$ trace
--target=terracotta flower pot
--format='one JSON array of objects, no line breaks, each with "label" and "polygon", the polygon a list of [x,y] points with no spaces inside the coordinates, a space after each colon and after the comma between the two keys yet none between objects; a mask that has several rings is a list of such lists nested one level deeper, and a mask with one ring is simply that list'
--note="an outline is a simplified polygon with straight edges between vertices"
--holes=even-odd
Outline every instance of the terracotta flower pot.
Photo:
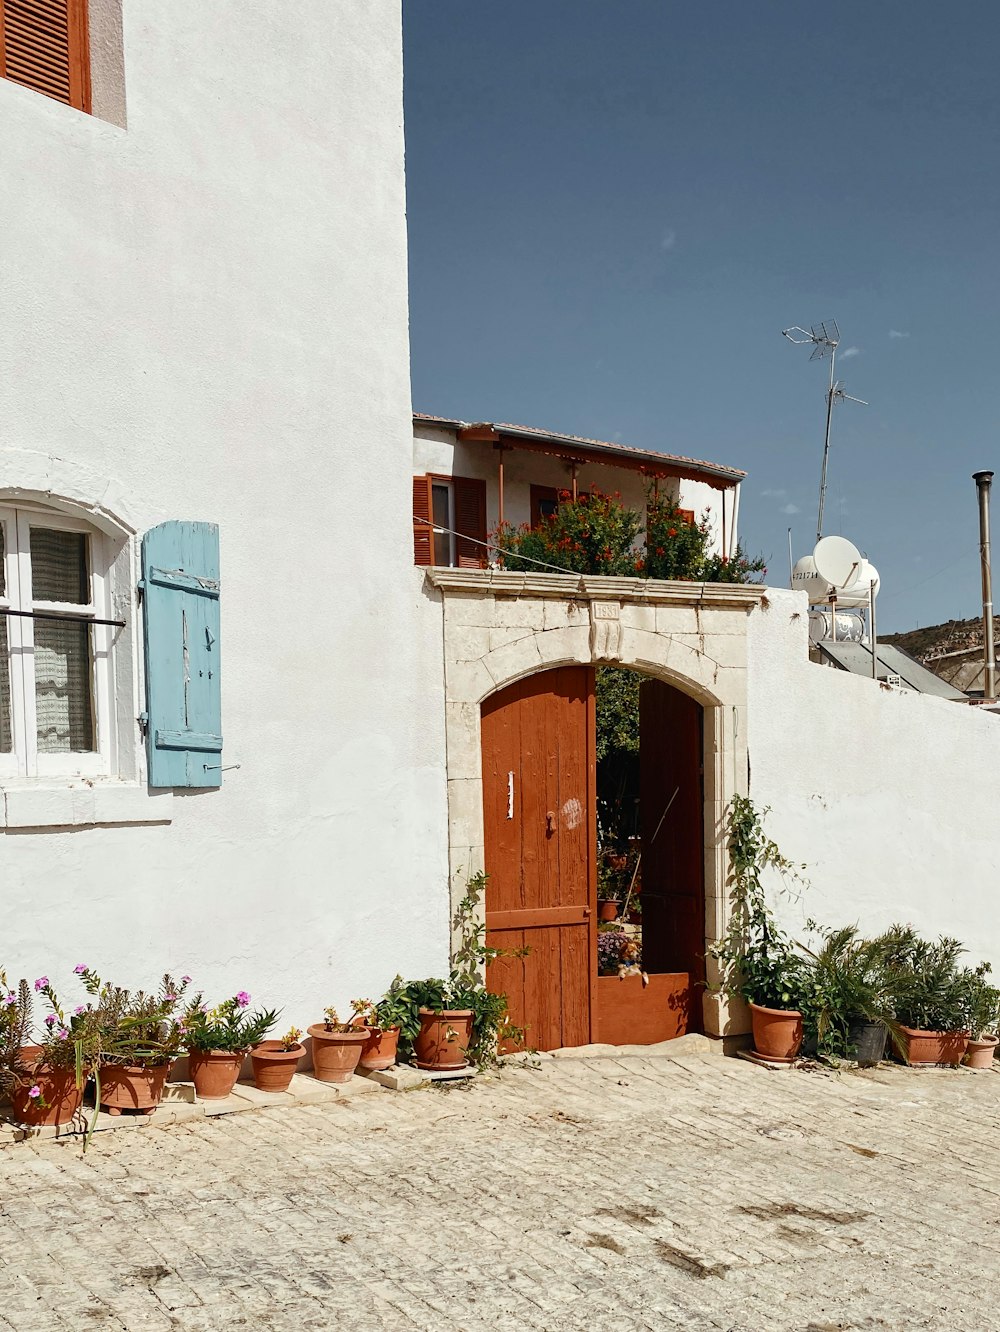
[{"label": "terracotta flower pot", "polygon": [[360,1067],[374,1071],[386,1070],[396,1063],[398,1042],[400,1030],[397,1026],[384,1030],[373,1028],[369,1029],[369,1036],[364,1044],[360,1060]]},{"label": "terracotta flower pot", "polygon": [[[25,1127],[54,1126],[69,1123],[78,1115],[82,1104],[83,1087],[76,1086],[75,1068],[56,1068],[40,1063],[42,1048],[37,1046],[25,1046],[20,1051],[21,1074],[11,1093],[11,1103],[14,1118]],[[30,1097],[29,1092],[36,1085],[42,1094],[38,1097]]]},{"label": "terracotta flower pot", "polygon": [[968,1042],[968,1034],[964,1032],[940,1032],[910,1028],[899,1024],[904,1040],[903,1057],[908,1065],[957,1065],[962,1062]]},{"label": "terracotta flower pot", "polygon": [[773,1062],[791,1062],[799,1052],[803,1038],[802,1014],[796,1010],[777,1010],[750,1003],[754,1047],[757,1054]]},{"label": "terracotta flower pot", "polygon": [[199,1100],[223,1100],[231,1094],[239,1077],[245,1053],[217,1050],[189,1050],[189,1071]]},{"label": "terracotta flower pot", "polygon": [[978,1069],[987,1069],[992,1066],[996,1050],[1000,1039],[996,1036],[984,1036],[976,1040],[969,1039],[963,1061],[968,1067]]},{"label": "terracotta flower pot", "polygon": [[171,1065],[165,1063],[149,1067],[105,1064],[100,1067],[100,1104],[111,1116],[120,1116],[124,1110],[135,1111],[148,1115],[152,1113],[161,1101],[165,1084]]},{"label": "terracotta flower pot", "polygon": [[284,1049],[281,1042],[276,1040],[269,1040],[260,1043],[251,1050],[254,1082],[257,1089],[266,1092],[285,1092],[289,1086],[299,1060],[306,1053],[302,1044],[296,1044],[289,1050]]},{"label": "terracotta flower pot", "polygon": [[359,1027],[346,1032],[328,1031],[322,1022],[309,1026],[308,1033],[313,1041],[313,1075],[320,1081],[341,1084],[349,1082],[359,1063],[364,1045],[370,1034],[367,1027]]},{"label": "terracotta flower pot", "polygon": [[599,921],[604,923],[611,922],[617,919],[619,910],[619,903],[618,899],[603,899],[598,904],[598,917]]},{"label": "terracotta flower pot", "polygon": [[467,1052],[472,1040],[473,1014],[472,1010],[448,1010],[436,1011],[422,1007],[419,1011],[421,1027],[414,1044],[414,1062],[418,1068],[433,1071],[460,1070],[468,1065]]}]

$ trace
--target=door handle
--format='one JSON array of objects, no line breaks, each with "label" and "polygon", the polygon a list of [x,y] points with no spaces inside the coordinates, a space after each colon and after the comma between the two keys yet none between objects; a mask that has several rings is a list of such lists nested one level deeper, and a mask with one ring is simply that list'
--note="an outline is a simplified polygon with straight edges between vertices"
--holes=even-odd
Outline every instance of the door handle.
[{"label": "door handle", "polygon": [[551,811],[548,811],[545,816],[546,822],[546,836],[552,836],[556,830],[555,825],[555,813]]}]

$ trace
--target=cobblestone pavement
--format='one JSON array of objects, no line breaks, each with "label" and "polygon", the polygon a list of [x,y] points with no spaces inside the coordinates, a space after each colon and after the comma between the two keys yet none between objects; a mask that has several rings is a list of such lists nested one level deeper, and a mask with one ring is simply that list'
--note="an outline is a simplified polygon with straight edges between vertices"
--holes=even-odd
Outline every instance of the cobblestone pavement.
[{"label": "cobblestone pavement", "polygon": [[377,1094],[336,1105],[295,1107],[98,1136],[84,1159],[78,1143],[32,1142],[0,1150],[0,1330],[21,1332],[92,1329],[330,1329],[665,1329],[802,1332],[842,1329],[1000,1329],[994,1277],[1000,1226],[1000,1075],[965,1071],[767,1072],[738,1060],[691,1055],[673,1058],[547,1059],[540,1070],[517,1069],[463,1089]]}]

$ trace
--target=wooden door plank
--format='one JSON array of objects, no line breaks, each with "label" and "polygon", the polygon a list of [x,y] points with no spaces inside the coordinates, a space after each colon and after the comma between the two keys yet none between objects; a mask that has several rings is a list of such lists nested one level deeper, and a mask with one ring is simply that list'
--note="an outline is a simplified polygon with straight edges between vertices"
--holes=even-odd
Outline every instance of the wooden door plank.
[{"label": "wooden door plank", "polygon": [[589,926],[591,911],[590,907],[577,904],[573,906],[530,908],[513,911],[494,912],[489,915],[489,929],[497,930],[547,928],[566,926]]}]

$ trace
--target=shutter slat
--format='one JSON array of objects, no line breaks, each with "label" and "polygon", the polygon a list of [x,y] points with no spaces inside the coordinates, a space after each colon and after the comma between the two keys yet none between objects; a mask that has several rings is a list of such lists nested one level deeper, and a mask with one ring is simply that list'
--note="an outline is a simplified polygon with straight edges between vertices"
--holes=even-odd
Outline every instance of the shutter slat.
[{"label": "shutter slat", "polygon": [[0,0],[0,76],[84,111],[90,111],[90,81],[87,0]]},{"label": "shutter slat", "polygon": [[483,568],[487,563],[487,552],[484,545],[487,536],[486,523],[486,481],[469,478],[453,477],[455,504],[455,527],[459,534],[456,545],[458,568]]},{"label": "shutter slat", "polygon": [[414,476],[413,481],[413,521],[414,561],[415,565],[422,567],[431,565],[433,548],[431,523],[432,515],[432,501],[431,478],[427,476]]}]

